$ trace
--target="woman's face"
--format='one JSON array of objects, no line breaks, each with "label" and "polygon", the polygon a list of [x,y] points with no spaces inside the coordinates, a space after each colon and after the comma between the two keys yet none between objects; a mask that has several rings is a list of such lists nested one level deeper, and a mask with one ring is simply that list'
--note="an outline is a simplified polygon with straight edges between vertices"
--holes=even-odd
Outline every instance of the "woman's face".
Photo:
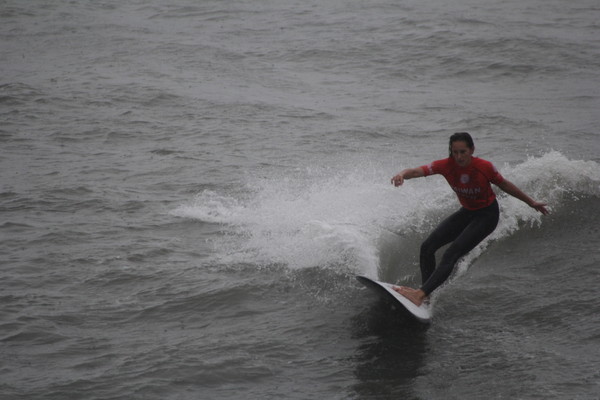
[{"label": "woman's face", "polygon": [[473,153],[474,153],[474,148],[469,147],[466,142],[462,141],[456,141],[451,144],[450,152],[452,157],[456,162],[459,166],[464,167],[468,166],[471,162]]}]

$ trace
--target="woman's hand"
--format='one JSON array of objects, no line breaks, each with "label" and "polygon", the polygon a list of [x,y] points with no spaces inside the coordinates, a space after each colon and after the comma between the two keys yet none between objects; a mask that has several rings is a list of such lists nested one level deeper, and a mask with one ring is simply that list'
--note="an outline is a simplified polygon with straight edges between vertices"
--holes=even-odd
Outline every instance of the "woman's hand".
[{"label": "woman's hand", "polygon": [[529,206],[535,209],[544,215],[548,215],[550,213],[549,212],[546,207],[548,205],[547,204],[535,201],[534,201],[528,205],[531,205]]},{"label": "woman's hand", "polygon": [[394,176],[391,180],[391,183],[395,186],[397,187],[402,185],[404,182],[404,177],[402,173],[398,173],[398,174]]}]

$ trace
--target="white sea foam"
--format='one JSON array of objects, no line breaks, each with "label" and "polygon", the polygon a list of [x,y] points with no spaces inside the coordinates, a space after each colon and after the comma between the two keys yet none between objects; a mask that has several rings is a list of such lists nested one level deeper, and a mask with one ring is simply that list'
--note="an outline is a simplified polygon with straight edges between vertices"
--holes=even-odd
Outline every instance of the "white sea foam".
[{"label": "white sea foam", "polygon": [[[456,199],[440,176],[406,182],[402,188],[395,188],[388,182],[390,173],[370,165],[356,165],[355,170],[340,173],[328,168],[311,167],[286,177],[275,174],[248,181],[250,195],[245,200],[209,191],[202,192],[188,205],[179,207],[172,214],[223,225],[236,236],[236,240],[216,243],[216,251],[221,254],[258,264],[282,264],[294,269],[318,266],[323,267],[349,268],[354,272],[378,276],[382,251],[389,251],[381,246],[381,237],[392,232],[400,242],[405,237],[430,230],[433,222],[457,207]],[[532,157],[515,166],[506,165],[501,168],[503,175],[536,199],[547,202],[551,210],[559,210],[565,196],[600,195],[600,166],[595,162],[570,160],[558,152],[551,152],[540,157]],[[518,200],[500,193],[501,219],[497,230],[461,263],[458,272],[464,272],[473,259],[479,256],[491,241],[507,237],[525,225],[539,225],[543,223],[542,215]]]},{"label": "white sea foam", "polygon": [[224,196],[210,190],[206,190],[195,196],[190,204],[182,205],[170,213],[175,216],[199,220],[210,223],[233,224],[243,212],[244,208],[237,199],[228,196]]}]

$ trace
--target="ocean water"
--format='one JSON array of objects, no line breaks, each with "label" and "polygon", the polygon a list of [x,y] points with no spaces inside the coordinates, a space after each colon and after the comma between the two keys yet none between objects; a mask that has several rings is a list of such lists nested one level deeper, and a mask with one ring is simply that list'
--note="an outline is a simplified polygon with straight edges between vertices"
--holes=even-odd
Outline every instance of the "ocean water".
[{"label": "ocean water", "polygon": [[[600,231],[600,10],[597,0],[419,1],[173,0],[73,1],[8,0],[0,3],[0,399],[600,399],[600,302],[598,298]],[[551,208],[551,215],[543,217],[519,201],[498,193],[502,220],[493,235],[459,263],[450,281],[435,293],[433,324],[422,326],[381,302],[353,278],[357,273],[407,285],[418,285],[418,244],[441,219],[459,206],[442,177],[419,178],[394,189],[389,179],[402,169],[445,157],[450,133],[469,130],[476,140],[476,154],[495,163],[505,177]]]}]

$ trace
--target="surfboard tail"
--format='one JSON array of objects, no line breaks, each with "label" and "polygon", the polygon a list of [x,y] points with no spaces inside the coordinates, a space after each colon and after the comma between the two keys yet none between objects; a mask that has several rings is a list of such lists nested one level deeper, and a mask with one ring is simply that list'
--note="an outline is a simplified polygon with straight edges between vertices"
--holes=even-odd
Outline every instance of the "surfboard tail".
[{"label": "surfboard tail", "polygon": [[412,317],[423,323],[431,323],[432,313],[430,303],[424,303],[420,306],[418,306],[408,299],[393,289],[395,285],[388,283],[374,280],[365,276],[356,276],[356,279],[366,287],[370,289],[379,295],[392,301],[396,304],[400,304]]}]

